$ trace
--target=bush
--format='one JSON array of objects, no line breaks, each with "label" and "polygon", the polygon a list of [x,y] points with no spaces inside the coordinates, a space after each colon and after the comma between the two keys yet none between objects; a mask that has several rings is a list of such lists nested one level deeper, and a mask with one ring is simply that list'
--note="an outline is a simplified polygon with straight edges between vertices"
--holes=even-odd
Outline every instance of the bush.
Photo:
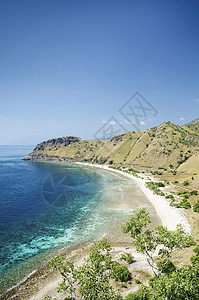
[{"label": "bush", "polygon": [[189,182],[188,181],[184,181],[183,186],[188,186],[189,184]]},{"label": "bush", "polygon": [[199,202],[193,205],[193,210],[194,212],[198,212],[199,214]]},{"label": "bush", "polygon": [[135,279],[135,283],[137,284],[141,284],[141,281],[139,279]]},{"label": "bush", "polygon": [[163,273],[167,273],[168,274],[176,270],[176,268],[172,261],[168,260],[168,261],[167,263],[167,259],[163,259],[165,260],[160,260],[157,264],[157,266]]},{"label": "bush", "polygon": [[181,191],[176,194],[178,195],[184,195],[188,193],[187,191]]},{"label": "bush", "polygon": [[155,184],[159,187],[165,187],[165,185],[161,182],[156,182]]},{"label": "bush", "polygon": [[134,256],[133,258],[132,254],[128,253],[123,253],[123,255],[122,253],[120,257],[123,261],[124,259],[128,264],[129,262],[129,264],[133,262]]},{"label": "bush", "polygon": [[191,257],[191,261],[193,265],[195,264],[199,264],[199,247],[194,248],[193,250],[196,254],[197,255],[192,255]]},{"label": "bush", "polygon": [[188,201],[185,199],[183,200],[179,203],[175,205],[180,208],[186,208],[184,209],[191,208],[191,204],[188,202],[190,201]]},{"label": "bush", "polygon": [[171,193],[170,195],[166,195],[165,198],[168,199],[174,199],[174,197]]},{"label": "bush", "polygon": [[164,192],[160,191],[159,194],[161,196],[165,196]]},{"label": "bush", "polygon": [[131,279],[131,275],[127,267],[122,265],[119,263],[115,261],[114,260],[111,264],[111,277],[115,279],[117,280],[115,281],[119,281],[126,282]]},{"label": "bush", "polygon": [[198,195],[198,194],[197,190],[194,190],[190,192],[190,195]]},{"label": "bush", "polygon": [[161,186],[165,184],[161,183],[162,182],[156,182],[150,181],[152,182],[146,182],[146,186],[150,189],[153,190],[153,193],[159,195],[164,196],[165,194],[158,188],[158,184],[161,184]]},{"label": "bush", "polygon": [[139,292],[135,293],[132,293],[128,294],[125,298],[125,300],[139,300],[144,299],[140,294]]}]

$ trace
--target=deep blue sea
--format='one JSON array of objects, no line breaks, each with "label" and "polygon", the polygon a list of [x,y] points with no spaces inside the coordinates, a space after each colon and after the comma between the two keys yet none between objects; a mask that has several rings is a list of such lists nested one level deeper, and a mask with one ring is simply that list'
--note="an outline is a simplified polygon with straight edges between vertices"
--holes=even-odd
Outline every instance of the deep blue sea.
[{"label": "deep blue sea", "polygon": [[32,151],[33,147],[29,146],[0,146],[0,293],[10,287],[16,284],[47,260],[58,249],[77,243],[94,239],[100,238],[104,233],[112,221],[112,217],[117,218],[117,213],[107,209],[107,199],[122,197],[121,193],[121,189],[118,189],[118,182],[123,184],[124,179],[105,171],[73,165],[62,165],[38,162],[24,161],[21,159]]}]

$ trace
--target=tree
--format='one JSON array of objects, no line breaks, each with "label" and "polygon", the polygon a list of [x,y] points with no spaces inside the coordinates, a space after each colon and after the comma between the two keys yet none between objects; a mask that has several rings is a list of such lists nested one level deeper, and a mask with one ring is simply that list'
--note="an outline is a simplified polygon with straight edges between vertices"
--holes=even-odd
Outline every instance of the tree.
[{"label": "tree", "polygon": [[[138,252],[146,254],[147,260],[153,271],[156,277],[160,278],[163,271],[164,264],[167,264],[173,250],[181,249],[187,246],[193,245],[194,241],[192,237],[184,231],[181,225],[177,225],[176,230],[172,231],[161,225],[157,226],[153,230],[147,229],[144,230],[150,222],[149,213],[144,209],[140,209],[123,227],[123,233],[130,233],[130,235],[133,239],[133,244]],[[158,261],[163,258],[166,258],[165,263],[161,264],[161,268],[157,266]],[[156,253],[157,259],[154,258]]]},{"label": "tree", "polygon": [[163,300],[167,299],[182,300],[186,299],[187,300],[199,300],[199,265],[194,265],[192,266],[184,266],[175,272],[170,273],[168,274],[164,274],[160,279],[154,276],[149,281],[149,287],[142,285],[138,292],[133,294],[129,294],[124,300],[131,300],[135,299],[140,300]]},{"label": "tree", "polygon": [[[50,263],[50,267],[59,271],[62,276],[63,280],[58,287],[58,292],[62,292],[68,297],[64,298],[69,300],[78,299],[77,297],[78,291],[80,294],[82,299],[91,299],[89,300],[106,299],[121,300],[122,298],[119,292],[117,291],[110,285],[109,280],[111,275],[116,276],[118,280],[120,275],[125,276],[125,280],[130,274],[127,268],[126,269],[120,268],[118,269],[120,273],[118,275],[115,265],[116,262],[112,261],[110,253],[110,245],[105,238],[96,243],[90,251],[89,256],[85,261],[83,265],[79,267],[75,266],[74,263],[64,259],[64,255],[59,255],[54,258]],[[114,271],[112,275],[112,270]]]}]

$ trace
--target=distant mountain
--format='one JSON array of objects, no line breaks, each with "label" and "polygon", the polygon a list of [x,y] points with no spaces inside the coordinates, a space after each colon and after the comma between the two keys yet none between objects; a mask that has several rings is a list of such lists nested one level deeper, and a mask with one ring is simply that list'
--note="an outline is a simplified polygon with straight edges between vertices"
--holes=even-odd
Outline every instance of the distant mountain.
[{"label": "distant mountain", "polygon": [[33,151],[24,159],[37,160],[45,160],[76,161],[88,162],[104,164],[109,164],[130,166],[134,166],[141,168],[167,167],[171,165],[178,167],[189,161],[191,157],[195,157],[198,155],[199,143],[199,118],[183,126],[179,126],[169,121],[148,130],[135,132],[127,132],[123,134],[117,135],[108,140],[85,140],[75,137],[65,137],[48,140],[37,145]]}]

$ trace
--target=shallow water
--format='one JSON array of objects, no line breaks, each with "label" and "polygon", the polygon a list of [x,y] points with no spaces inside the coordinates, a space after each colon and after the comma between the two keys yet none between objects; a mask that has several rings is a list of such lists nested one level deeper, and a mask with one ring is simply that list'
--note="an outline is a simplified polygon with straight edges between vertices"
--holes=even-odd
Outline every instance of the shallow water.
[{"label": "shallow water", "polygon": [[[153,208],[133,181],[103,170],[75,165],[62,165],[38,162],[24,161],[20,159],[32,151],[32,147],[22,146],[0,146],[0,264],[0,292],[12,286],[21,280],[48,259],[58,249],[74,244],[99,238],[104,235],[113,224],[117,224],[117,220],[125,219],[132,214],[132,210],[143,206],[148,207],[152,215],[155,215]],[[129,204],[129,197],[132,197],[132,203]]]}]

